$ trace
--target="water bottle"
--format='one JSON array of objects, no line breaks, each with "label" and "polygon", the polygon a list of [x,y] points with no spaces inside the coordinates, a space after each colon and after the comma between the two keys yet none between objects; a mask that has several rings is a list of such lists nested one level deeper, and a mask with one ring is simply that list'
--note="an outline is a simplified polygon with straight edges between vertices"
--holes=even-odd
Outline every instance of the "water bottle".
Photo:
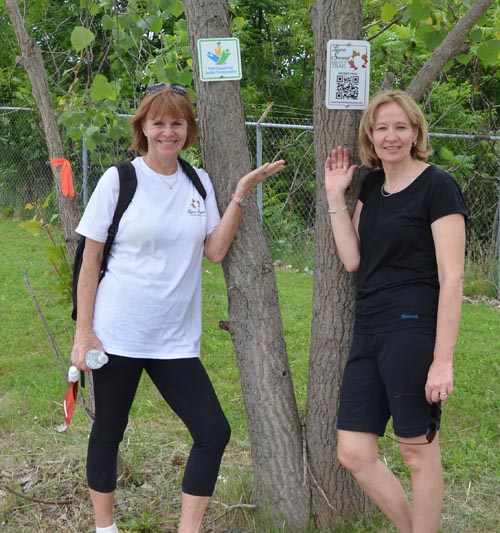
[{"label": "water bottle", "polygon": [[104,353],[96,349],[92,349],[86,352],[85,362],[90,369],[95,370],[100,368],[108,362],[108,356]]},{"label": "water bottle", "polygon": [[77,382],[79,378],[79,373],[80,375],[78,368],[74,366],[70,366],[69,370],[68,371],[68,382],[71,383]]}]

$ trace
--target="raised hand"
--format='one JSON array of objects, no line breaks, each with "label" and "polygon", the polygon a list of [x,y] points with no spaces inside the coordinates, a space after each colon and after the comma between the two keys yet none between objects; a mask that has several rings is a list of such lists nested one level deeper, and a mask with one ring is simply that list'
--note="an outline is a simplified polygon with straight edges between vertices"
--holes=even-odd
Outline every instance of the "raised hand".
[{"label": "raised hand", "polygon": [[236,189],[236,194],[242,197],[248,196],[256,185],[265,179],[279,172],[285,168],[285,160],[279,160],[272,162],[268,162],[253,170],[241,178],[238,183]]},{"label": "raised hand", "polygon": [[330,155],[326,158],[325,165],[325,189],[327,193],[332,193],[345,192],[351,183],[356,165],[349,165],[349,158],[348,149],[339,145],[337,148],[332,149]]}]

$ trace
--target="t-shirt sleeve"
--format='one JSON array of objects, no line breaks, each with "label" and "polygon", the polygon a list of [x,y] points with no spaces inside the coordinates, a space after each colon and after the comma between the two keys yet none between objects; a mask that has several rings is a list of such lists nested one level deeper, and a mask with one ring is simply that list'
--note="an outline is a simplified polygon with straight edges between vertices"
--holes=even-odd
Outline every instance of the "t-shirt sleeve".
[{"label": "t-shirt sleeve", "polygon": [[462,192],[456,180],[449,174],[443,171],[440,175],[433,179],[433,184],[430,196],[430,213],[429,217],[431,223],[438,219],[451,214],[462,214],[467,221],[467,212],[466,203]]},{"label": "t-shirt sleeve", "polygon": [[90,198],[83,215],[75,231],[81,235],[102,243],[106,242],[109,226],[111,225],[118,199],[119,191],[119,177],[117,167],[111,167],[107,169],[98,182],[94,191]]}]

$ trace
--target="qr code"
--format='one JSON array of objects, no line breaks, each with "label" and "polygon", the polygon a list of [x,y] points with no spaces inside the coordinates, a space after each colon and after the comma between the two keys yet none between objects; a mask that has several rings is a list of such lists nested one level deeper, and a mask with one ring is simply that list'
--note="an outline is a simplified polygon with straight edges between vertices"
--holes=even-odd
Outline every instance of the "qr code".
[{"label": "qr code", "polygon": [[336,100],[357,100],[359,96],[359,76],[354,74],[355,75],[349,75],[344,74],[336,76]]}]

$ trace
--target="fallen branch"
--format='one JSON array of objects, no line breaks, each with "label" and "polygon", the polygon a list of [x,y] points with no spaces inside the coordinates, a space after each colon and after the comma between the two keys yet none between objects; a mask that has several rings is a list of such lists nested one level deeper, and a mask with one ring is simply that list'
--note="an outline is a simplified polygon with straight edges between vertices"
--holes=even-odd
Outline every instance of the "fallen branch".
[{"label": "fallen branch", "polygon": [[226,510],[224,512],[206,524],[202,527],[201,531],[207,531],[207,528],[215,523],[231,511],[239,509],[245,509],[254,510],[258,507],[254,504],[242,504],[228,505],[222,502],[211,500],[210,503],[213,504],[217,504],[223,506]]},{"label": "fallen branch", "polygon": [[[28,276],[29,266],[23,273],[24,278],[33,301],[46,332],[54,354],[56,358],[65,380],[67,375],[67,370],[63,361],[63,358],[59,350],[54,337],[49,327],[48,323],[39,303],[29,280]],[[84,410],[93,422],[94,416],[92,409],[88,407],[84,399],[80,393],[78,393],[77,398],[78,403]]]},{"label": "fallen branch", "polygon": [[16,491],[7,485],[2,485],[0,488],[16,496],[30,501],[36,503],[47,505],[67,505],[73,503],[73,501],[71,498],[63,500],[46,500],[29,496]]},{"label": "fallen branch", "polygon": [[332,511],[337,512],[337,510],[333,507],[324,491],[319,484],[312,473],[312,472],[309,465],[307,466],[309,474],[313,482],[317,489],[318,490],[325,501],[327,505]]}]

